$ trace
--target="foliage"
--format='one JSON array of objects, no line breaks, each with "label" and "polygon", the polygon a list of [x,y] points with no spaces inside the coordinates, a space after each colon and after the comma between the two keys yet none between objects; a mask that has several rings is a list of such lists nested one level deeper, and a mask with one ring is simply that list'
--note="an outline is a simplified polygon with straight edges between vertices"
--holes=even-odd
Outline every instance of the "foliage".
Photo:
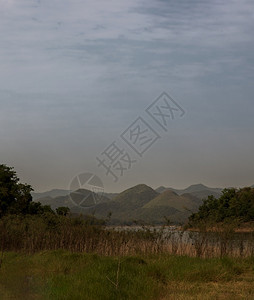
[{"label": "foliage", "polygon": [[56,207],[56,212],[57,214],[62,216],[66,216],[70,213],[70,209],[67,207],[58,207],[57,209]]},{"label": "foliage", "polygon": [[34,189],[29,185],[20,183],[15,171],[11,167],[1,164],[0,167],[0,217],[8,213],[14,214],[17,213],[26,213],[29,211],[29,207],[32,200],[31,191]]},{"label": "foliage", "polygon": [[208,197],[199,208],[198,212],[192,214],[189,218],[189,225],[194,226],[199,223],[203,221],[208,222],[212,224],[218,222],[230,222],[234,220],[238,220],[240,222],[249,222],[254,221],[254,188],[248,187],[243,188],[239,189],[232,188],[228,189],[224,189],[221,196],[217,199],[213,196],[208,196]]},{"label": "foliage", "polygon": [[[95,254],[73,253],[61,250],[45,251],[31,255],[27,255],[10,252],[5,252],[2,268],[0,270],[0,299],[77,299],[92,300],[103,299],[107,300],[148,299],[248,299],[253,299],[254,295],[253,285],[254,277],[253,269],[254,265],[253,259],[232,259],[228,258],[218,259],[202,259],[183,256],[161,255],[146,256],[142,255],[114,257],[106,257]],[[118,279],[118,285],[111,284]]]},{"label": "foliage", "polygon": [[0,218],[6,215],[11,214],[23,214],[21,215],[31,214],[31,215],[48,213],[55,214],[51,207],[47,205],[43,206],[40,202],[33,202],[32,199],[31,193],[33,190],[31,186],[27,184],[22,184],[19,180],[14,169],[3,164],[1,164],[0,167]]},{"label": "foliage", "polygon": [[195,256],[206,258],[209,257],[218,257],[227,255],[234,257],[246,257],[254,255],[254,232],[247,235],[236,236],[232,234],[231,229],[227,230],[215,232],[194,232],[174,231],[167,227],[154,227],[118,228],[112,229],[103,225],[101,221],[94,218],[90,218],[66,216],[61,216],[50,213],[45,213],[42,215],[8,215],[0,219],[0,251],[16,251],[26,253],[33,253],[46,250],[64,249],[69,251],[101,254],[106,256],[111,255],[120,255],[171,253],[171,254]]}]

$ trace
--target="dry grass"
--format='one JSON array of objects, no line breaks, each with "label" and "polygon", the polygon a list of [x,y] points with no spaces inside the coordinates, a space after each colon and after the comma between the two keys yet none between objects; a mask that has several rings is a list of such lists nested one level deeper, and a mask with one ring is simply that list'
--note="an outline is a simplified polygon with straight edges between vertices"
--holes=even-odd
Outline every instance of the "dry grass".
[{"label": "dry grass", "polygon": [[224,282],[199,283],[179,282],[170,282],[166,289],[166,295],[160,300],[187,300],[185,299],[194,300],[212,300],[216,299],[221,300],[229,300],[227,299],[236,300],[236,299],[253,300],[254,298],[254,292],[253,285],[254,287],[253,275],[250,282],[247,278],[240,281]]},{"label": "dry grass", "polygon": [[247,239],[245,235],[239,235],[236,240],[234,232],[225,230],[216,232],[201,231],[197,233],[193,232],[175,231],[176,232],[169,231],[167,227],[159,229],[148,227],[144,227],[138,231],[109,229],[101,226],[96,226],[84,223],[81,219],[74,219],[63,217],[49,216],[44,217],[25,217],[13,216],[0,220],[0,250],[33,253],[46,250],[53,250],[62,249],[75,252],[95,253],[106,256],[121,256],[143,254],[157,254],[164,253],[176,255],[186,255],[192,257],[198,257],[207,258],[228,256],[235,257],[247,257],[254,256],[254,234],[249,234]]}]

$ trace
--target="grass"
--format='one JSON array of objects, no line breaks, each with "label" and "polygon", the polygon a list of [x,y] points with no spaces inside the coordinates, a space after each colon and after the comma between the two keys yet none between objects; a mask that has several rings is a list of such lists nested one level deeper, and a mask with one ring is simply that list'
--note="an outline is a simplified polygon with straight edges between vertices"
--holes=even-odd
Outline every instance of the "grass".
[{"label": "grass", "polygon": [[63,250],[45,251],[34,254],[23,254],[12,252],[5,252],[0,270],[0,299],[73,299],[105,300],[124,299],[240,299],[254,299],[254,258],[243,259],[239,258],[213,258],[205,259],[194,257],[165,255],[167,254],[144,256],[102,256],[95,254],[73,253]]},{"label": "grass", "polygon": [[206,258],[227,256],[236,257],[245,257],[254,256],[254,234],[249,233],[248,236],[242,235],[236,238],[233,231],[226,228],[221,231],[210,233],[206,231],[192,232],[177,231],[177,232],[168,231],[166,226],[158,229],[151,227],[142,227],[138,231],[128,230],[113,230],[100,225],[92,225],[80,218],[74,218],[58,216],[48,214],[41,216],[6,216],[0,220],[0,250],[7,251],[22,252],[30,254],[43,251],[60,249],[74,252],[91,253],[95,253],[106,256],[118,256],[137,255],[158,254],[167,253],[181,255],[196,256]]},{"label": "grass", "polygon": [[236,241],[230,231],[225,230],[212,235],[202,231],[197,234],[190,232],[186,240],[186,233],[182,232],[172,233],[145,227],[138,231],[119,230],[111,230],[102,226],[92,225],[78,218],[59,217],[52,215],[42,216],[8,216],[0,220],[0,300],[11,299],[33,299],[58,300],[71,299],[98,300],[156,299],[160,300],[177,299],[254,299],[254,242],[253,235],[248,235],[248,241],[243,238]]}]

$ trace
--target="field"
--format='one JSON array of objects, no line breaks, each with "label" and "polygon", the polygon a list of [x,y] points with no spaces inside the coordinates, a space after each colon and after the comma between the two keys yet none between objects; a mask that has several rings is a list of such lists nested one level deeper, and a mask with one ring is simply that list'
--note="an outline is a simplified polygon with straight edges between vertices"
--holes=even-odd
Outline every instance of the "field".
[{"label": "field", "polygon": [[181,256],[175,256],[166,254],[122,256],[105,256],[94,254],[73,253],[63,250],[44,251],[33,254],[24,254],[13,252],[4,252],[0,272],[0,299],[86,299],[93,300],[100,299],[104,300],[123,299],[249,299],[254,299],[254,258],[204,258]]},{"label": "field", "polygon": [[42,217],[36,216],[8,216],[0,220],[0,299],[15,299],[19,300],[39,299],[54,300],[71,299],[83,300],[146,299],[254,299],[254,238],[253,233],[235,235],[233,231],[225,226],[223,230],[210,233],[206,231],[190,232],[177,230],[173,231],[166,227],[157,228],[149,227],[143,227],[133,230],[106,227],[101,225],[92,225],[90,220],[85,220],[78,218],[61,217],[50,214]]}]

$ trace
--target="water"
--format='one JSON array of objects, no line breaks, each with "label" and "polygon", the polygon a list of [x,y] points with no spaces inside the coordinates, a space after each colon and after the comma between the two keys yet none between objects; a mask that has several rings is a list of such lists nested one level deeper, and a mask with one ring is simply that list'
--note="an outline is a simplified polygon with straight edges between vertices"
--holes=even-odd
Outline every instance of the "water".
[{"label": "water", "polygon": [[148,232],[154,236],[155,240],[159,241],[165,245],[175,249],[174,252],[177,253],[184,254],[186,250],[178,250],[190,248],[188,251],[196,252],[199,257],[206,253],[212,256],[213,254],[220,255],[247,256],[254,255],[254,232],[237,232],[223,231],[213,232],[183,231],[180,227],[174,226],[154,226],[156,227],[148,226],[116,226],[108,228],[119,231],[132,231],[136,232],[141,231]]}]

